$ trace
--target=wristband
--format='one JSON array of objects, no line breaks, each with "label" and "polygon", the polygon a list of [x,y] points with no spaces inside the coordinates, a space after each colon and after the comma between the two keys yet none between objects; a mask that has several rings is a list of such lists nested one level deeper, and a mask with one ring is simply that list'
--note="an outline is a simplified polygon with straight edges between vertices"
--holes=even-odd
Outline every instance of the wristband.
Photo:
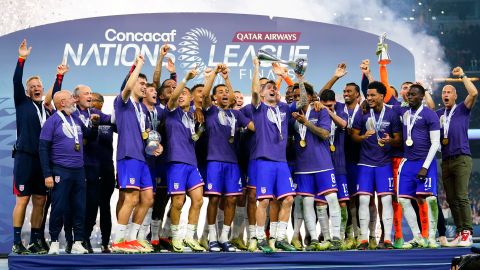
[{"label": "wristband", "polygon": [[468,77],[464,74],[463,73],[461,76],[458,77],[462,79],[466,77]]},{"label": "wristband", "polygon": [[25,60],[27,58],[24,56],[20,56],[19,54],[18,58]]},{"label": "wristband", "polygon": [[185,78],[183,78],[182,81],[185,85],[187,83],[187,79]]}]

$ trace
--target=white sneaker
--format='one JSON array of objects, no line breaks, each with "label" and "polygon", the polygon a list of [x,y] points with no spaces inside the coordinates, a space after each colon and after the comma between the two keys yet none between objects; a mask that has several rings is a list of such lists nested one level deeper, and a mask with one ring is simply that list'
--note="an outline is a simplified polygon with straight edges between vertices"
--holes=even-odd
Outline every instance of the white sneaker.
[{"label": "white sneaker", "polygon": [[473,245],[473,241],[471,233],[469,230],[465,230],[461,232],[461,237],[460,241],[457,246],[460,247],[469,247]]},{"label": "white sneaker", "polygon": [[50,247],[48,254],[51,255],[59,255],[59,242],[57,241],[53,241],[55,242],[51,242]]},{"label": "white sneaker", "polygon": [[461,239],[461,233],[457,233],[454,239],[450,242],[449,241],[449,246],[452,247],[457,247]]},{"label": "white sneaker", "polygon": [[87,254],[88,252],[89,251],[85,249],[82,244],[82,241],[75,241],[73,245],[72,246],[71,254]]}]

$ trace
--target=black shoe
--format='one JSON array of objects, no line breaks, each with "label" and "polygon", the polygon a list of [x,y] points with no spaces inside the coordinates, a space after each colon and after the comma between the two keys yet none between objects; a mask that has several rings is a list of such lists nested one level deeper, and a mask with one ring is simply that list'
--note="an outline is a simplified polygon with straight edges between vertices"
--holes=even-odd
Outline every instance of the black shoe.
[{"label": "black shoe", "polygon": [[43,248],[44,249],[48,252],[50,247],[49,246],[49,245],[45,239],[45,237],[44,239],[43,237],[39,239],[39,241]]},{"label": "black shoe", "polygon": [[18,254],[21,255],[26,255],[30,254],[30,251],[24,247],[22,243],[21,242],[19,243],[15,243],[12,247],[12,253]]},{"label": "black shoe", "polygon": [[83,240],[82,245],[88,252],[90,254],[94,253],[92,246],[90,242],[90,240],[86,240],[88,241],[84,241]]},{"label": "black shoe", "polygon": [[71,241],[67,241],[66,248],[65,246],[65,251],[67,254],[71,254],[72,246],[73,246],[73,242]]},{"label": "black shoe", "polygon": [[47,254],[48,251],[43,248],[40,241],[35,241],[37,242],[32,243],[28,246],[28,250],[33,254],[37,254],[41,255],[43,254]]},{"label": "black shoe", "polygon": [[101,250],[102,253],[111,253],[111,251],[108,245],[108,244],[106,245],[102,245]]}]

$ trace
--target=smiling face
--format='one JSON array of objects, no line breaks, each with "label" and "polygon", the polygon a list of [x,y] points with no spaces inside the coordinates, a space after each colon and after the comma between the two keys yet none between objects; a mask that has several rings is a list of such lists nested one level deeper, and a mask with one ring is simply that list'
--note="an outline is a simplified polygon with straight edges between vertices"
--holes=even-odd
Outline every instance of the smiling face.
[{"label": "smiling face", "polygon": [[144,100],[147,104],[152,105],[156,104],[157,98],[157,92],[155,88],[156,87],[150,86],[146,88]]},{"label": "smiling face", "polygon": [[161,101],[162,100],[168,102],[173,91],[176,87],[177,84],[176,81],[172,79],[169,79],[165,81],[163,85],[163,89],[159,97]]},{"label": "smiling face", "polygon": [[75,96],[76,103],[78,104],[81,109],[83,109],[90,108],[92,105],[92,98],[93,100],[92,93],[90,87],[82,85],[78,86],[77,85],[77,89],[75,92],[77,96]]},{"label": "smiling face", "polygon": [[188,89],[186,88],[184,88],[180,95],[178,99],[178,103],[179,105],[182,109],[189,108],[192,100],[192,95]]},{"label": "smiling face", "polygon": [[235,99],[236,103],[235,105],[239,108],[241,108],[243,106],[244,102],[244,98],[242,94],[243,93],[237,92],[233,93],[235,94]]},{"label": "smiling face", "polygon": [[40,102],[42,101],[43,91],[43,86],[41,81],[39,77],[35,76],[36,77],[32,77],[27,80],[27,94],[32,100],[36,102]]},{"label": "smiling face", "polygon": [[134,95],[138,98],[136,99],[144,98],[146,93],[146,86],[147,82],[145,78],[139,77],[138,78],[133,89]]},{"label": "smiling face", "polygon": [[356,102],[357,98],[359,97],[359,93],[356,91],[355,87],[351,85],[347,85],[344,89],[343,94],[344,99],[346,104],[348,105],[353,103]]},{"label": "smiling face", "polygon": [[457,95],[455,87],[454,87],[451,85],[447,85],[443,87],[442,92],[442,100],[443,102],[445,107],[450,108],[456,103]]},{"label": "smiling face", "polygon": [[277,93],[278,91],[276,87],[275,83],[269,82],[267,82],[262,89],[260,95],[264,100],[266,104],[272,105],[277,103]]},{"label": "smiling face", "polygon": [[380,106],[383,104],[383,100],[384,96],[383,94],[378,93],[377,89],[368,89],[367,94],[367,102],[370,108],[375,108]]}]

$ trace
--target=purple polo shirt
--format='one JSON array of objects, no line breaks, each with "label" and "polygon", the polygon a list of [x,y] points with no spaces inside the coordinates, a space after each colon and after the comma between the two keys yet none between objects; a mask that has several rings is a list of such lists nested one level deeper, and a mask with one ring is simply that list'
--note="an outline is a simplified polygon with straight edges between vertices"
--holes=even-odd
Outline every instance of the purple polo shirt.
[{"label": "purple polo shirt", "polygon": [[166,121],[165,128],[168,139],[167,142],[167,162],[180,162],[192,165],[197,167],[197,161],[195,153],[195,143],[192,139],[192,136],[189,125],[189,119],[193,119],[193,114],[191,111],[185,112],[179,107],[171,111],[166,108]]},{"label": "purple polo shirt", "polygon": [[[449,143],[446,145],[442,145],[442,157],[443,159],[447,158],[451,156],[460,155],[471,155],[469,144],[468,136],[468,132],[471,110],[467,108],[463,102],[458,104],[451,118],[448,136]],[[441,139],[443,139],[444,133],[444,127],[445,119],[444,115],[445,107],[436,111],[439,118],[440,116]],[[447,110],[447,115],[451,111]]]}]

